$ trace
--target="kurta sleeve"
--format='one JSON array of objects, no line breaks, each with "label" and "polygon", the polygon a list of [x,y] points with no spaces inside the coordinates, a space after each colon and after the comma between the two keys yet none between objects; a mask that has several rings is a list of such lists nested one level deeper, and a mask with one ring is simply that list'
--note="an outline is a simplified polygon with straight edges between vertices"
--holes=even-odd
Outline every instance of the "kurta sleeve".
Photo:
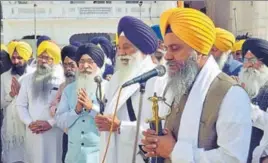
[{"label": "kurta sleeve", "polygon": [[251,104],[252,107],[251,112],[252,110],[251,115],[251,116],[253,124],[253,126],[258,128],[262,130],[267,130],[268,128],[268,113],[260,109],[258,105]]},{"label": "kurta sleeve", "polygon": [[81,115],[77,115],[76,111],[75,113],[75,108],[70,108],[66,91],[66,89],[65,88],[62,94],[60,102],[57,110],[56,115],[55,117],[57,126],[61,128],[63,130],[67,129],[65,128],[70,128],[74,123],[80,116]]},{"label": "kurta sleeve", "polygon": [[[186,142],[178,140],[172,152],[171,157],[172,162],[184,162],[207,163],[242,163],[247,162],[251,133],[252,124],[251,119],[251,111],[250,100],[246,92],[242,88],[237,86],[233,86],[228,92],[224,98],[220,110],[218,119],[216,124],[216,128],[218,137],[217,143],[219,148],[207,151],[193,146],[190,142]],[[236,98],[239,97],[239,100]]]},{"label": "kurta sleeve", "polygon": [[28,90],[27,88],[29,83],[26,82],[29,80],[25,79],[27,80],[22,80],[22,82],[20,90],[16,100],[16,106],[18,114],[22,122],[27,126],[29,126],[33,121],[29,113],[28,107],[29,105]]},{"label": "kurta sleeve", "polygon": [[[1,85],[1,102],[0,106],[1,104],[1,109],[5,109],[12,101],[13,99],[14,98],[9,95],[9,92],[5,92],[5,85],[4,83],[9,80],[5,80],[4,78],[4,75],[7,73],[5,73],[1,75],[1,83],[0,81]],[[11,88],[11,83],[10,86]]]}]

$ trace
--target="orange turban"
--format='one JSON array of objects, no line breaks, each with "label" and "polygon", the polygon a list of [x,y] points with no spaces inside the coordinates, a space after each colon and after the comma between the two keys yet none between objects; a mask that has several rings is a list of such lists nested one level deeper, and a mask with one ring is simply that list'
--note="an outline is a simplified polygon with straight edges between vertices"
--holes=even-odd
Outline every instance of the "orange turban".
[{"label": "orange turban", "polygon": [[243,49],[242,48],[243,43],[247,40],[243,39],[245,40],[240,40],[236,42],[235,43],[232,49],[232,52],[235,52]]},{"label": "orange turban", "polygon": [[215,44],[214,44],[216,48],[223,52],[225,52],[231,50],[232,50],[233,47],[235,42],[235,36],[230,32],[221,28],[216,28],[216,37]]},{"label": "orange turban", "polygon": [[41,42],[42,43],[38,46],[37,51],[37,56],[38,56],[45,52],[52,58],[53,58],[54,64],[59,64],[61,60],[61,50],[59,46],[55,43],[52,41],[46,41],[48,40]]},{"label": "orange turban", "polygon": [[189,8],[173,8],[167,10],[163,12],[160,18],[160,27],[162,35],[163,36],[165,36],[167,28],[170,26],[171,29],[174,34],[183,41],[195,50],[200,53],[208,55],[215,41],[216,35],[215,27],[213,22],[212,21],[208,16],[201,12],[197,10]]},{"label": "orange turban", "polygon": [[18,55],[24,59],[26,61],[28,61],[32,56],[32,52],[33,54],[31,46],[27,43],[22,41],[11,41],[7,46],[8,52],[10,57],[10,59],[13,54],[15,50],[17,51]]}]

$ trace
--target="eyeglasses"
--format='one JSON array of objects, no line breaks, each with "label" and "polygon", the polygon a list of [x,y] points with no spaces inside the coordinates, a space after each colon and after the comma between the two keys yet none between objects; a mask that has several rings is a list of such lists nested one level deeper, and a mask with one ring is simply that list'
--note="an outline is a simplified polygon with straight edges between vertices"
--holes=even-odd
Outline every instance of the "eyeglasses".
[{"label": "eyeglasses", "polygon": [[251,57],[253,58],[244,58],[243,61],[244,63],[248,63],[249,62],[253,64],[259,63],[257,62],[262,60],[263,59],[259,59],[255,57]]},{"label": "eyeglasses", "polygon": [[51,57],[47,56],[38,56],[37,58],[39,61],[44,60],[48,62],[52,62],[53,60]]},{"label": "eyeglasses", "polygon": [[91,64],[89,65],[96,63],[92,60],[81,60],[77,63],[84,65],[86,63]]}]

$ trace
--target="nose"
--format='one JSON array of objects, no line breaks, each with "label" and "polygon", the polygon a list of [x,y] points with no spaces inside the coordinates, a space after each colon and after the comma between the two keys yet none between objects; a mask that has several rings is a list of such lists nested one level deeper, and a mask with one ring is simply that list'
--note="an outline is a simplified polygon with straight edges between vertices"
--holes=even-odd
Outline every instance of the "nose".
[{"label": "nose", "polygon": [[250,62],[245,62],[243,65],[243,67],[248,68],[253,66],[254,65]]},{"label": "nose", "polygon": [[164,56],[164,59],[168,61],[169,60],[173,60],[174,58],[174,57],[171,53],[167,52]]}]

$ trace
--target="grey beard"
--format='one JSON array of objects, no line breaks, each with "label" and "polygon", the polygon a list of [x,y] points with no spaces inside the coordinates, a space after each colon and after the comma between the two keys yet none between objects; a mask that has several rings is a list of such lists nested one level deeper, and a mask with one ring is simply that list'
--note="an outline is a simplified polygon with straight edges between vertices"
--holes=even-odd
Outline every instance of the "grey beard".
[{"label": "grey beard", "polygon": [[53,79],[53,75],[52,75],[54,70],[53,67],[47,66],[49,65],[45,65],[39,66],[38,64],[36,72],[34,74],[32,90],[33,98],[37,99],[38,98],[42,98],[40,99],[46,100],[48,99],[49,93],[52,87],[52,83],[51,82]]},{"label": "grey beard", "polygon": [[228,53],[227,55],[227,51],[226,53],[221,53],[223,54],[219,57],[217,57],[213,56],[218,65],[221,70],[223,69],[228,59],[229,55]]},{"label": "grey beard", "polygon": [[[191,88],[193,83],[194,83],[195,79],[199,72],[199,69],[198,65],[196,61],[193,57],[190,57],[185,63],[184,67],[179,69],[179,71],[177,71],[175,75],[169,76],[168,85],[167,83],[168,90],[174,97],[174,104],[177,105],[178,105],[180,101],[182,96],[188,92]],[[169,62],[166,63],[169,64]]]},{"label": "grey beard", "polygon": [[75,81],[76,79],[76,73],[74,72],[68,72],[66,73],[65,74],[65,81],[66,85],[67,85]]}]

